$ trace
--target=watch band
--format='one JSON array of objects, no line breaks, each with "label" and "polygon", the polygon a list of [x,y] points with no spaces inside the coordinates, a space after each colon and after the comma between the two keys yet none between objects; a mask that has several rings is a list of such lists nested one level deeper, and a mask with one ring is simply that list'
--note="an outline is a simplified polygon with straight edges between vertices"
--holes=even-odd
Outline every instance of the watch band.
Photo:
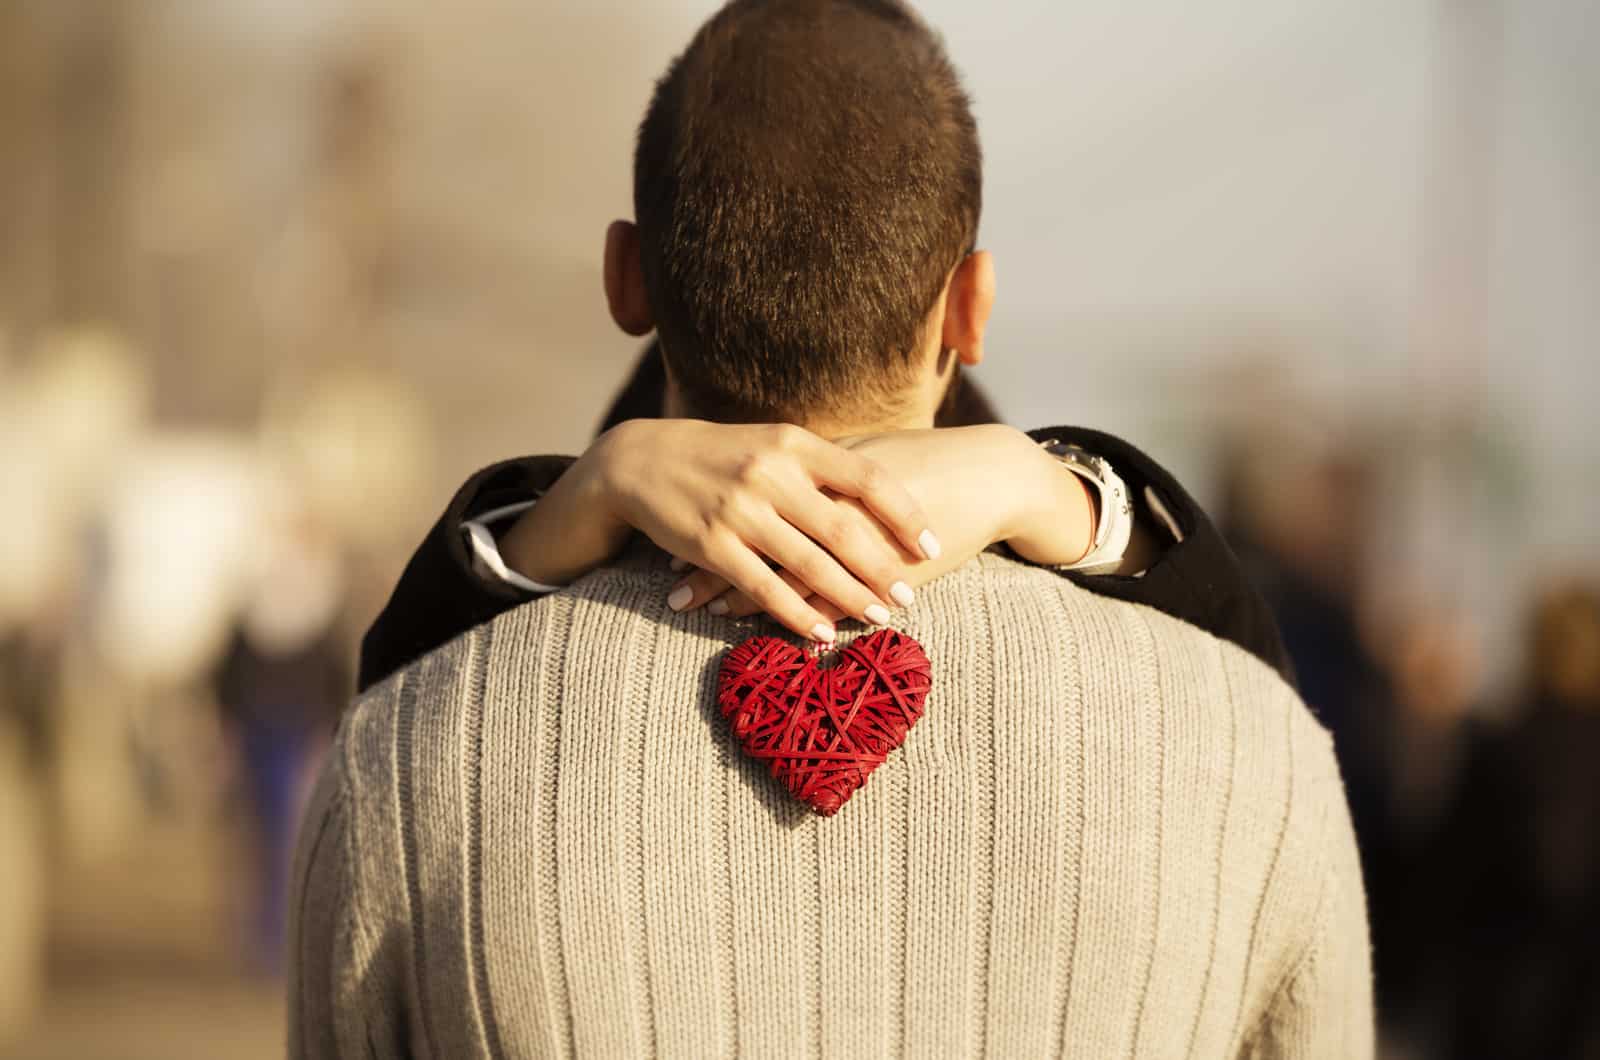
[{"label": "watch band", "polygon": [[1105,459],[1074,445],[1063,443],[1056,439],[1047,439],[1039,443],[1043,449],[1062,463],[1065,468],[1094,486],[1099,500],[1099,514],[1094,539],[1087,554],[1075,563],[1058,565],[1056,569],[1069,570],[1092,575],[1113,572],[1120,566],[1132,536],[1133,516],[1131,501],[1125,484]]}]

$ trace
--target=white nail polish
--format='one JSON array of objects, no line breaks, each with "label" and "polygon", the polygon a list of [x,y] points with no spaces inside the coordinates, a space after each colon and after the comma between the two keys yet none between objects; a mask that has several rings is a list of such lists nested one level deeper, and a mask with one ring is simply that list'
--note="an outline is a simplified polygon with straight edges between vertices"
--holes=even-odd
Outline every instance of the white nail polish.
[{"label": "white nail polish", "polygon": [[675,572],[681,571],[685,569],[689,566],[689,562],[685,559],[674,556],[669,563],[669,569]]},{"label": "white nail polish", "polygon": [[686,584],[679,586],[672,590],[667,599],[667,604],[672,611],[682,611],[692,600],[694,593],[692,586]]},{"label": "white nail polish", "polygon": [[865,608],[864,615],[867,621],[876,625],[887,625],[891,619],[888,611],[883,605],[875,603]]},{"label": "white nail polish", "polygon": [[941,553],[942,548],[938,540],[931,530],[924,530],[917,541],[925,557],[930,560],[937,559]]},{"label": "white nail polish", "polygon": [[897,581],[890,587],[890,594],[896,604],[902,607],[909,607],[914,599],[914,594],[911,588],[902,581]]},{"label": "white nail polish", "polygon": [[726,599],[719,597],[710,602],[707,606],[708,612],[714,616],[724,616],[729,612],[730,608]]},{"label": "white nail polish", "polygon": [[811,636],[813,640],[831,644],[835,637],[835,632],[832,627],[824,623],[819,623],[811,629]]}]

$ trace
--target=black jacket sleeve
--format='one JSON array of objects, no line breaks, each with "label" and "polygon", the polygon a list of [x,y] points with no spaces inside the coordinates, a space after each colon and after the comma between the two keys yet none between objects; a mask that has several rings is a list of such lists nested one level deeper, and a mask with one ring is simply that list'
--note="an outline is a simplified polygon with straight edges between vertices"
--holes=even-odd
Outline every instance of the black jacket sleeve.
[{"label": "black jacket sleeve", "polygon": [[575,459],[563,456],[539,456],[504,461],[478,471],[460,488],[407,564],[389,600],[362,640],[357,690],[366,690],[413,660],[523,601],[525,594],[514,588],[484,579],[475,573],[462,529],[464,522],[496,508],[528,499],[549,488]]},{"label": "black jacket sleeve", "polygon": [[[1184,535],[1180,542],[1170,543],[1142,576],[1060,574],[1092,592],[1154,607],[1251,651],[1293,683],[1291,667],[1271,612],[1206,514],[1171,475],[1137,448],[1111,435],[1083,428],[1060,427],[1030,432],[1036,439],[1054,438],[1080,446],[1109,460],[1127,485],[1140,523],[1153,526],[1157,521],[1146,500],[1146,487],[1154,487]],[[359,685],[363,691],[419,656],[516,605],[526,597],[520,591],[487,581],[474,572],[461,527],[465,520],[547,489],[573,460],[569,457],[545,456],[506,461],[480,471],[463,485],[409,562],[391,598],[362,641]]]}]

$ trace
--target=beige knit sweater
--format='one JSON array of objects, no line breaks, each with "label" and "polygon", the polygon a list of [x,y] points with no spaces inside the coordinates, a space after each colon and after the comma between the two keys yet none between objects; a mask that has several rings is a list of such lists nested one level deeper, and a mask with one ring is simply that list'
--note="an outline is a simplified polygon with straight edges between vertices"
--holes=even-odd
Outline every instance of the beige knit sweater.
[{"label": "beige knit sweater", "polygon": [[660,557],[640,552],[561,593],[517,608],[429,656],[365,695],[345,721],[303,827],[294,913],[291,1054],[311,1057],[786,1056],[1367,1057],[1373,1052],[1369,957],[1362,884],[1344,795],[1327,736],[1272,670],[1241,650],[1149,609],[1094,596],[1053,575],[986,554],[927,588],[895,624],[925,645],[934,673],[925,715],[905,743],[833,819],[812,817],[737,750],[713,703],[719,657],[756,626],[664,609],[671,576]]}]

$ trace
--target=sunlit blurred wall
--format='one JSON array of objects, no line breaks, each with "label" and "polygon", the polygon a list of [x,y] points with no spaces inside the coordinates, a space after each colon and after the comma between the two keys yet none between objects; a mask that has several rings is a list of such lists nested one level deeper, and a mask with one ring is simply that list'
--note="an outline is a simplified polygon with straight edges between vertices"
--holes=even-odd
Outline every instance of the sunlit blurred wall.
[{"label": "sunlit blurred wall", "polygon": [[[1372,511],[1372,520],[1396,526],[1384,561],[1508,629],[1521,580],[1549,564],[1592,555],[1600,433],[1587,405],[1600,385],[1600,233],[1598,7],[1585,1],[1277,4],[1261,0],[973,4],[931,0],[922,9],[945,33],[976,99],[988,162],[983,242],[998,254],[1000,297],[983,378],[1016,423],[1088,422],[1143,440],[1212,501],[1217,433],[1251,402],[1280,402],[1336,439],[1400,430],[1397,443],[1448,447],[1456,421],[1501,470],[1490,491],[1450,484],[1448,458],[1430,455],[1407,473],[1422,508]],[[437,433],[429,479],[435,506],[468,469],[506,454],[580,448],[637,345],[610,328],[598,289],[599,244],[607,220],[628,213],[630,140],[654,78],[715,4],[680,0],[372,2],[16,0],[0,14],[7,88],[0,316],[19,342],[60,317],[112,317],[154,365],[157,414],[173,420],[250,424],[277,395],[297,393],[329,367],[373,369],[424,394]],[[1263,367],[1249,387],[1233,386],[1239,362]]]}]

